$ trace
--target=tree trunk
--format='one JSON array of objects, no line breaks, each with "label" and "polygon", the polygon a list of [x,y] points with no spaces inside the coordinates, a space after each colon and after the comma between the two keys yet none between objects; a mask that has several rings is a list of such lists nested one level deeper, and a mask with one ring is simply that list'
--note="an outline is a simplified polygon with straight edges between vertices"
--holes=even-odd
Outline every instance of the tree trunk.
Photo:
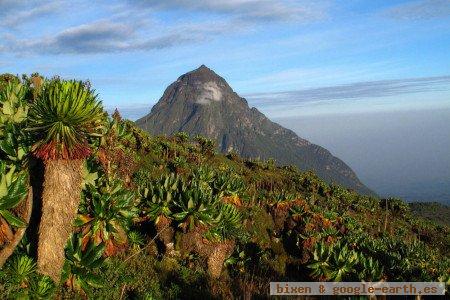
[{"label": "tree trunk", "polygon": [[57,284],[60,280],[61,273],[65,260],[64,248],[72,232],[73,222],[77,214],[77,211],[81,198],[82,166],[84,160],[49,160],[45,162],[44,184],[42,198],[42,214],[39,226],[38,241],[38,256],[37,263],[39,273],[50,276]]}]

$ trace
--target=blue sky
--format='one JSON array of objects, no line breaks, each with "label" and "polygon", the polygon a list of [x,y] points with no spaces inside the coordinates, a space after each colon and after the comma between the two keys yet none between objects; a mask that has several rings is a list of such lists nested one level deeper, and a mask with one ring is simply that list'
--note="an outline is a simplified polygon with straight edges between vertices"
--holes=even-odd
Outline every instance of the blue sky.
[{"label": "blue sky", "polygon": [[375,111],[383,111],[450,107],[450,0],[384,1],[368,1],[348,0],[344,1],[218,0],[184,0],[62,1],[0,0],[0,72],[23,73],[39,72],[45,76],[60,75],[65,78],[90,79],[107,108],[120,107],[131,118],[144,115],[162,94],[163,90],[180,75],[204,63],[224,77],[238,93],[248,98],[250,103],[272,117]]}]

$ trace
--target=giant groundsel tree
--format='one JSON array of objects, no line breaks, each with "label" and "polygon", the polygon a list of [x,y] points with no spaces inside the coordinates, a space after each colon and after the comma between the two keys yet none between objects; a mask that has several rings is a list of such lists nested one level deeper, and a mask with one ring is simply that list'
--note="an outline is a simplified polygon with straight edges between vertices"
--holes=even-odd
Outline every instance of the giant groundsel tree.
[{"label": "giant groundsel tree", "polygon": [[89,156],[91,152],[88,142],[90,136],[99,136],[105,118],[105,114],[101,103],[94,92],[84,82],[72,81],[65,81],[57,79],[45,83],[39,96],[31,106],[29,116],[29,129],[37,140],[33,147],[33,154],[44,161],[45,168],[42,201],[42,213],[39,228],[38,251],[38,268],[41,273],[48,275],[58,282],[64,262],[64,248],[69,237],[72,232],[72,224],[76,216],[81,197],[82,168],[85,158]]}]

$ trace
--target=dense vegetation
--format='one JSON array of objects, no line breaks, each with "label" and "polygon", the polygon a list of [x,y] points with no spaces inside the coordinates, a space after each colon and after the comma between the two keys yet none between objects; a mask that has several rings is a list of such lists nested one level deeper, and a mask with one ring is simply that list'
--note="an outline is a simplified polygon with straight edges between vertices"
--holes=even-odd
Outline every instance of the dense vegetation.
[{"label": "dense vegetation", "polygon": [[441,203],[435,202],[413,202],[409,204],[411,209],[412,213],[423,218],[430,220],[438,224],[450,226],[450,206]]},{"label": "dense vegetation", "polygon": [[[311,172],[302,172],[292,166],[278,167],[274,161],[243,160],[234,153],[218,154],[212,141],[200,136],[191,137],[181,132],[172,137],[153,137],[142,131],[129,121],[122,120],[118,112],[111,117],[98,112],[99,103],[88,83],[62,81],[57,78],[45,80],[37,75],[20,79],[10,75],[0,77],[0,244],[3,252],[30,222],[26,233],[0,271],[0,291],[2,298],[45,299],[57,294],[63,298],[152,299],[212,297],[267,296],[269,281],[375,281],[380,280],[403,281],[450,281],[450,228],[412,215],[409,206],[400,199],[381,199],[361,195],[336,185],[327,184]],[[45,216],[46,189],[49,182],[77,177],[73,174],[56,178],[47,173],[53,159],[64,168],[75,160],[82,163],[78,210],[64,251],[65,259],[60,282],[55,282],[55,268],[49,271],[39,251],[43,234],[37,232],[33,216],[29,222],[22,206],[31,201],[28,192],[33,191],[33,214],[39,214],[38,220],[64,228],[64,224]],[[52,189],[53,197],[60,203],[72,203],[77,187],[70,196]],[[42,117],[50,111],[56,112],[50,117]],[[47,260],[59,261],[56,255]],[[57,99],[50,95],[66,95]],[[61,129],[61,124],[73,129]],[[60,245],[55,241],[55,253]]]}]

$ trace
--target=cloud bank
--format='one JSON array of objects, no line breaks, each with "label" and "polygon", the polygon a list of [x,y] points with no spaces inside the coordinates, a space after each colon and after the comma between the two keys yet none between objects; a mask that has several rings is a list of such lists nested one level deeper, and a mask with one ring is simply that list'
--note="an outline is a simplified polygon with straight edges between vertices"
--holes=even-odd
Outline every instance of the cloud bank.
[{"label": "cloud bank", "polygon": [[367,98],[389,97],[404,94],[408,94],[435,91],[450,91],[450,76],[441,76],[437,77],[432,77],[416,78],[376,81],[360,82],[349,84],[335,86],[315,88],[302,90],[268,93],[257,93],[246,95],[246,98],[250,100],[257,105],[273,104],[274,105],[283,105],[301,102],[309,102],[335,100],[362,99]]},{"label": "cloud bank", "polygon": [[140,5],[162,10],[184,10],[214,14],[230,15],[244,20],[251,21],[309,21],[321,19],[326,17],[326,12],[321,1],[295,1],[265,0],[173,0],[167,0],[163,1],[153,0],[136,0],[130,2]]}]

